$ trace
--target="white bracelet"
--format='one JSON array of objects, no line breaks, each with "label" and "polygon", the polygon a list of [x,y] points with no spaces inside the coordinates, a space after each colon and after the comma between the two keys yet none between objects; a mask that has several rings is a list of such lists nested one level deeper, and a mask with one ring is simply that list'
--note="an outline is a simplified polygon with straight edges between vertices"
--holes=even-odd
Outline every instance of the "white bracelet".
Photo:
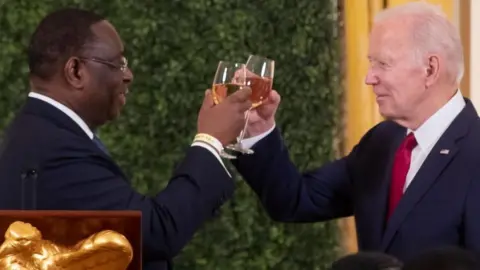
[{"label": "white bracelet", "polygon": [[223,146],[219,140],[212,136],[208,134],[204,133],[200,133],[196,135],[194,139],[194,142],[202,142],[207,144],[211,146],[219,153],[221,153],[223,150]]}]

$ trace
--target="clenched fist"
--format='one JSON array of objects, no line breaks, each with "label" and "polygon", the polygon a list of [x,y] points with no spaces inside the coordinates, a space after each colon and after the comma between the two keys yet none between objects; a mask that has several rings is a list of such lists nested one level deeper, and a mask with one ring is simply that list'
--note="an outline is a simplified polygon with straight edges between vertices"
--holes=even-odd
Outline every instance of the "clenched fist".
[{"label": "clenched fist", "polygon": [[245,112],[251,108],[252,104],[250,100],[251,93],[251,89],[247,87],[244,87],[229,96],[216,106],[214,102],[211,91],[207,89],[203,103],[198,116],[197,128],[197,132],[209,134],[221,142],[224,146],[234,141],[242,130],[245,124]]}]

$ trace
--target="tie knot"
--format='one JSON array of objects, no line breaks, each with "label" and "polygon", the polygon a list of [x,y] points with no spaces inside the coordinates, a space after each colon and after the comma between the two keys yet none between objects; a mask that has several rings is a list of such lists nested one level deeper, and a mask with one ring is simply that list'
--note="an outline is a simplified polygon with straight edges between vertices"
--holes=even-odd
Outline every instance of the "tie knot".
[{"label": "tie knot", "polygon": [[417,146],[417,142],[415,137],[413,133],[414,132],[410,132],[406,137],[404,140],[404,144],[406,149],[410,150],[410,151]]}]

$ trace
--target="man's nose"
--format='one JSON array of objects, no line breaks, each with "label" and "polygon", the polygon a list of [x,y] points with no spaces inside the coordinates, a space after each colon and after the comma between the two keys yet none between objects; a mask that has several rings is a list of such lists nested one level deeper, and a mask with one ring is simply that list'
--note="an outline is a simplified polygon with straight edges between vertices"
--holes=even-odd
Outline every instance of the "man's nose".
[{"label": "man's nose", "polygon": [[365,84],[369,85],[373,85],[378,84],[379,80],[377,75],[370,69],[369,69],[365,78]]},{"label": "man's nose", "polygon": [[127,67],[127,70],[125,70],[124,75],[123,81],[128,84],[132,82],[134,77],[132,72],[129,67],[128,69]]}]

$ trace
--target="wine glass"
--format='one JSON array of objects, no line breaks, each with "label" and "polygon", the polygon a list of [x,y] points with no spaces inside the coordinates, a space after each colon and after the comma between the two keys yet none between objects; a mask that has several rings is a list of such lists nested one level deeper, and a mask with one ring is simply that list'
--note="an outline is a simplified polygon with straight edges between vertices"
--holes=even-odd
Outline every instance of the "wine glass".
[{"label": "wine glass", "polygon": [[[221,103],[227,96],[242,88],[242,87],[246,85],[246,71],[245,64],[225,61],[219,61],[216,72],[214,78],[212,88],[212,95],[214,103],[217,104]],[[229,154],[223,150],[220,154],[222,157],[235,160],[236,156]]]},{"label": "wine glass", "polygon": [[251,98],[252,106],[246,113],[246,120],[244,128],[237,139],[237,143],[233,145],[228,145],[227,148],[244,154],[251,154],[255,152],[252,149],[244,148],[241,142],[244,138],[248,123],[251,110],[261,105],[265,99],[269,96],[272,88],[274,75],[275,64],[274,60],[269,59],[265,57],[257,55],[250,55],[246,63],[246,85],[250,87],[252,91]]}]

